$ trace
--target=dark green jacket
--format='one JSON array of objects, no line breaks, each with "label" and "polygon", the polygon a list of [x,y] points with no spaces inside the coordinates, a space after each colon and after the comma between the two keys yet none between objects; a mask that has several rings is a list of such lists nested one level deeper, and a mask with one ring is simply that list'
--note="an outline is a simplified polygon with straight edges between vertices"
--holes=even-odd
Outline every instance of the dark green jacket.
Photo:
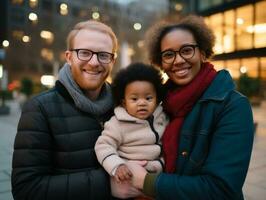
[{"label": "dark green jacket", "polygon": [[[218,73],[216,77],[185,119],[181,132],[178,157],[176,162],[177,166],[176,174],[170,174],[162,173],[156,177],[148,175],[145,181],[145,191],[147,194],[149,188],[154,185],[156,199],[167,200],[175,199],[182,200],[206,200],[213,199],[217,200],[222,199],[235,200],[239,200],[243,199],[242,189],[249,165],[253,143],[254,131],[252,112],[251,107],[247,98],[236,91],[232,78],[227,71],[223,70]],[[146,180],[152,180],[152,178],[156,178],[152,185]]]},{"label": "dark green jacket", "polygon": [[12,192],[15,200],[90,200],[101,200],[110,198],[110,194],[109,177],[102,168],[97,161],[94,149],[95,143],[102,130],[102,123],[111,117],[112,111],[104,116],[93,116],[76,108],[73,101],[63,85],[57,82],[56,87],[35,97],[24,106],[18,126],[18,131],[15,140],[12,168]]}]

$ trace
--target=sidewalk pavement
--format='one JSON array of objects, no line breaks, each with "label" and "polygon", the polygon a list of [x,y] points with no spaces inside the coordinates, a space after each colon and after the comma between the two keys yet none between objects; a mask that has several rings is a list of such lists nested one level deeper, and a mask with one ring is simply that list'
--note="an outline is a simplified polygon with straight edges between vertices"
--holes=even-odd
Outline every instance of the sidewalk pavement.
[{"label": "sidewalk pavement", "polygon": [[[250,165],[246,181],[243,190],[244,188],[245,200],[266,200],[266,100],[258,107],[253,107],[254,120],[258,123],[257,129],[255,137],[253,151]],[[11,184],[10,180],[13,145],[16,132],[16,128],[20,115],[20,109],[18,103],[11,101],[6,103],[11,107],[11,113],[8,115],[0,115],[0,200],[13,200],[11,193]]]},{"label": "sidewalk pavement", "polygon": [[258,123],[256,134],[254,140],[253,152],[252,153],[251,161],[246,181],[244,187],[245,199],[248,200],[265,200],[266,198],[266,101],[263,101],[261,105],[257,107],[252,107],[254,117],[254,121]]},{"label": "sidewalk pavement", "polygon": [[19,106],[16,102],[12,101],[13,102],[7,102],[11,109],[9,115],[0,115],[0,200],[13,200],[11,193],[11,184],[10,180],[11,172],[11,168],[12,156],[14,139],[15,137],[17,124],[20,116],[20,110]]}]

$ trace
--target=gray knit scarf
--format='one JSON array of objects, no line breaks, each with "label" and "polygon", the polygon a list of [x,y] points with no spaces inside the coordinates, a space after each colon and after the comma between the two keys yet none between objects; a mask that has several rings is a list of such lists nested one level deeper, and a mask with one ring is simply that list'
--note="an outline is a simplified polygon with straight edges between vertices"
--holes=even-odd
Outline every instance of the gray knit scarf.
[{"label": "gray knit scarf", "polygon": [[113,103],[111,89],[110,85],[106,83],[104,84],[100,94],[97,100],[93,101],[86,97],[80,88],[74,80],[71,72],[70,65],[66,63],[60,70],[59,73],[58,77],[59,81],[63,84],[73,99],[75,103],[76,106],[81,110],[88,113],[99,116],[104,114],[108,111],[113,107]]}]

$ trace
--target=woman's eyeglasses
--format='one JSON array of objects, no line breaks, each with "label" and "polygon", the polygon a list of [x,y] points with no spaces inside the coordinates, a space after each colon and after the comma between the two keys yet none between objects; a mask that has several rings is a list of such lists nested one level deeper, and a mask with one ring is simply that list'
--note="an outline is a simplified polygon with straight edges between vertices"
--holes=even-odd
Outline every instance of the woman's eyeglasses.
[{"label": "woman's eyeglasses", "polygon": [[173,64],[176,58],[176,56],[177,52],[180,56],[181,57],[185,60],[189,59],[193,57],[195,53],[195,48],[199,46],[195,44],[189,44],[191,45],[186,45],[182,46],[179,50],[176,51],[172,50],[166,50],[162,52],[161,51],[161,56],[162,62],[166,63],[167,64]]}]

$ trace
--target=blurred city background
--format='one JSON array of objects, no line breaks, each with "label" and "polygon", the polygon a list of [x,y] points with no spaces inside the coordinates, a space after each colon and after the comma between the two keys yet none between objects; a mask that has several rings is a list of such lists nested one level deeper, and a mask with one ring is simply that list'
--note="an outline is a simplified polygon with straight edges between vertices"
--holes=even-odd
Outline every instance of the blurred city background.
[{"label": "blurred city background", "polygon": [[[266,1],[246,0],[132,0],[77,0],[73,1],[67,0],[0,0],[0,20],[1,24],[0,47],[0,70],[1,88],[8,91],[21,90],[28,95],[39,92],[53,84],[59,70],[65,61],[64,54],[66,47],[66,37],[73,25],[82,20],[93,19],[104,22],[111,26],[118,37],[119,45],[118,58],[112,76],[121,68],[134,61],[142,61],[147,62],[144,40],[146,30],[154,23],[161,20],[176,20],[181,16],[190,13],[202,15],[215,34],[216,38],[213,61],[217,69],[225,68],[229,70],[234,79],[240,82],[240,89],[249,96],[265,97],[266,83]],[[32,84],[32,91],[24,88],[25,83],[27,87]]]},{"label": "blurred city background", "polygon": [[13,142],[16,131],[16,127],[20,112],[20,105],[28,98],[53,86],[60,68],[65,63],[64,52],[66,48],[66,38],[68,33],[77,22],[89,19],[99,20],[111,26],[118,37],[119,45],[118,58],[111,76],[110,80],[118,70],[131,62],[140,61],[148,62],[146,55],[144,39],[147,29],[155,23],[161,20],[167,20],[174,21],[187,14],[195,14],[203,16],[206,22],[214,32],[216,37],[216,42],[214,50],[215,54],[212,60],[217,70],[226,68],[233,77],[239,90],[249,98],[253,107],[254,117],[257,125],[255,142],[251,165],[248,178],[244,188],[246,200],[265,199],[266,193],[266,106],[266,0],[71,0],[0,0],[0,200],[11,199],[10,173]]}]

